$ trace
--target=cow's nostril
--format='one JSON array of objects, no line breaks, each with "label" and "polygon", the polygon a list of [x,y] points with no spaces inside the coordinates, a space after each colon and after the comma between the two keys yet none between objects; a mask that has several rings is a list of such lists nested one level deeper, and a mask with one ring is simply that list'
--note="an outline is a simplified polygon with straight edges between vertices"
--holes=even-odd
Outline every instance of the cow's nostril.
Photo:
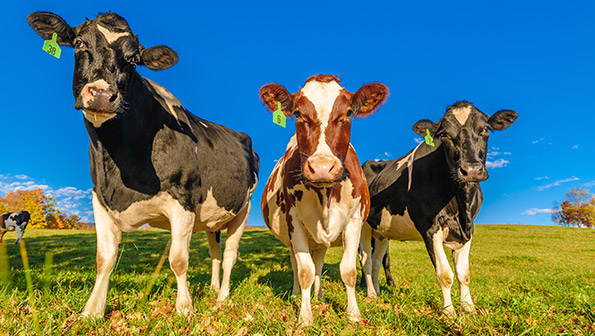
[{"label": "cow's nostril", "polygon": [[310,172],[310,173],[314,174],[315,172],[315,171],[309,163],[307,164],[309,165],[307,165]]},{"label": "cow's nostril", "polygon": [[109,99],[110,102],[114,102],[117,98],[117,93],[114,93]]},{"label": "cow's nostril", "polygon": [[467,176],[468,174],[468,173],[465,169],[461,167],[460,170],[460,171],[462,175],[463,176]]}]

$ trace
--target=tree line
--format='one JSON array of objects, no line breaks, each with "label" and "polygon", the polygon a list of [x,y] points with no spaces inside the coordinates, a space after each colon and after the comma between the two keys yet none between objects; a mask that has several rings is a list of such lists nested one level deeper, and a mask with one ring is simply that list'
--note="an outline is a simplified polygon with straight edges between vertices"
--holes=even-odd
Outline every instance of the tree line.
[{"label": "tree line", "polygon": [[567,226],[572,226],[590,228],[595,227],[595,194],[590,193],[589,189],[581,188],[572,188],[566,195],[566,199],[558,207],[557,203],[554,208],[557,211],[552,214],[552,221],[560,225]]},{"label": "tree line", "polygon": [[46,195],[42,189],[35,189],[31,190],[19,190],[7,193],[4,197],[0,197],[0,213],[23,211],[29,211],[31,218],[27,228],[40,229],[82,229],[89,228],[88,223],[83,222],[79,216],[75,214],[70,215],[66,214],[57,208],[55,199],[51,195]]}]

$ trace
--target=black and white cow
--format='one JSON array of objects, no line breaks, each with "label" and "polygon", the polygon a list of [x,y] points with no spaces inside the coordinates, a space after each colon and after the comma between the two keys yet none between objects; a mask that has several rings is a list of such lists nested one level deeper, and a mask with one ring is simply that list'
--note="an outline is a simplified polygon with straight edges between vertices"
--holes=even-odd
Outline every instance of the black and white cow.
[{"label": "black and white cow", "polygon": [[[362,263],[367,284],[368,296],[373,297],[379,292],[378,277],[381,261],[388,249],[388,240],[423,240],[436,271],[437,279],[443,294],[443,309],[446,314],[455,316],[450,293],[453,275],[443,246],[452,249],[456,273],[459,283],[461,305],[467,311],[474,311],[474,305],[469,290],[470,277],[469,268],[469,253],[473,232],[473,222],[484,199],[479,183],[487,179],[486,161],[489,135],[491,130],[504,130],[517,119],[517,112],[510,110],[500,110],[490,117],[468,102],[460,101],[449,107],[443,117],[436,123],[426,120],[419,121],[413,125],[414,132],[426,138],[428,130],[436,146],[423,142],[402,158],[383,162],[367,161],[362,166],[368,182],[371,198],[371,211],[362,233]],[[376,239],[374,254],[370,257],[372,233],[389,239]]]},{"label": "black and white cow", "polygon": [[[97,280],[83,312],[83,316],[103,316],[110,274],[115,264],[122,232],[129,232],[148,222],[152,226],[171,230],[170,266],[175,274],[178,288],[176,308],[181,314],[193,308],[186,278],[189,256],[189,245],[192,233],[206,230],[213,269],[211,286],[218,291],[218,300],[224,300],[229,294],[230,273],[237,257],[237,249],[250,208],[250,197],[256,186],[259,162],[249,136],[194,116],[183,107],[179,100],[163,87],[139,75],[134,68],[139,64],[154,70],[160,70],[173,66],[178,60],[177,54],[169,48],[161,45],[145,49],[123,18],[114,13],[105,13],[72,28],[60,17],[52,13],[36,12],[28,16],[29,25],[44,39],[49,39],[56,31],[58,44],[74,47],[75,64],[73,86],[76,109],[82,110],[85,124],[90,140],[90,156],[91,176],[94,184],[92,200],[97,232]],[[220,286],[219,271],[221,263],[221,250],[218,232],[227,228],[227,238],[223,255],[223,278]]]},{"label": "black and white cow", "polygon": [[11,212],[0,215],[0,242],[2,242],[3,238],[7,231],[16,231],[17,235],[16,237],[15,244],[18,244],[22,238],[25,230],[30,220],[30,213],[26,211],[21,211],[19,212]]}]

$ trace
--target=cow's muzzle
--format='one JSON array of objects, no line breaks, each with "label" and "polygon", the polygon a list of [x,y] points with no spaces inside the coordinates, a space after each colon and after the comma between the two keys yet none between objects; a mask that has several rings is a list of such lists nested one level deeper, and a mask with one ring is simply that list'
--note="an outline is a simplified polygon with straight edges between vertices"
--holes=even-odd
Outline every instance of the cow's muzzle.
[{"label": "cow's muzzle", "polygon": [[315,185],[322,185],[320,186],[332,185],[338,181],[341,178],[343,170],[343,165],[337,158],[324,156],[322,157],[313,157],[313,156],[307,159],[303,167],[303,176],[311,183]]},{"label": "cow's muzzle", "polygon": [[100,80],[86,84],[81,91],[81,95],[82,109],[96,113],[107,114],[117,113],[120,106],[121,98],[118,92],[111,89],[109,84],[104,80]]},{"label": "cow's muzzle", "polygon": [[484,164],[477,162],[471,163],[462,163],[459,168],[458,175],[461,180],[465,182],[481,182],[487,179],[489,176]]}]

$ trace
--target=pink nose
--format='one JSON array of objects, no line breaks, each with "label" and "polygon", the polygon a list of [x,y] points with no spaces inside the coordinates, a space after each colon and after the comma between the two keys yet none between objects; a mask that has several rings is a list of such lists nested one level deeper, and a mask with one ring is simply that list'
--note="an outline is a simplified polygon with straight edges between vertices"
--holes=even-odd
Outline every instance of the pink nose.
[{"label": "pink nose", "polygon": [[328,182],[337,180],[339,178],[341,171],[341,163],[337,160],[320,159],[316,160],[312,160],[308,159],[304,164],[303,173],[305,177],[309,180],[313,182]]},{"label": "pink nose", "polygon": [[458,174],[461,179],[466,182],[480,182],[486,180],[489,176],[487,171],[482,163],[464,163],[460,165]]},{"label": "pink nose", "polygon": [[97,111],[111,111],[115,109],[119,103],[117,100],[118,96],[118,93],[111,90],[109,90],[108,86],[102,83],[86,84],[81,93],[84,106],[84,108]]}]

